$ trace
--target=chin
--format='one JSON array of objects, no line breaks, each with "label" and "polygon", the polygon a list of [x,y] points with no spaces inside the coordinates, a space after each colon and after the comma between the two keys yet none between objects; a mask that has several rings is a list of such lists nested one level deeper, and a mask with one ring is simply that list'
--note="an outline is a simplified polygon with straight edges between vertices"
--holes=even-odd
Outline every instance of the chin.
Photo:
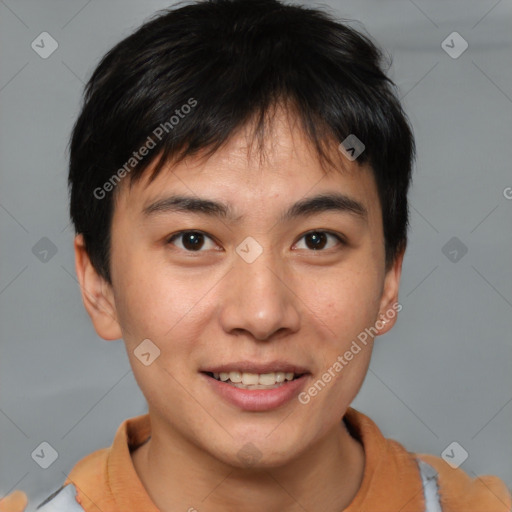
[{"label": "chin", "polygon": [[229,442],[229,446],[219,446],[220,450],[215,453],[209,452],[217,459],[230,466],[243,469],[263,470],[269,468],[274,468],[283,466],[290,463],[302,453],[301,447],[305,449],[303,437],[297,435],[297,431],[294,432],[295,435],[287,435],[284,429],[280,436],[274,435],[269,435],[265,432],[258,435],[247,436],[230,438]]}]

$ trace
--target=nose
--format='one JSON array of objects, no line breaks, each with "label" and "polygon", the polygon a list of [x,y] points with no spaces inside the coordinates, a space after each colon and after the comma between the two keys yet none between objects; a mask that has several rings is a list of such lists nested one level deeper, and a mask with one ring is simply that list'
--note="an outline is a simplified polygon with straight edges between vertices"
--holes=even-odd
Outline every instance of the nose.
[{"label": "nose", "polygon": [[276,333],[280,331],[292,333],[298,331],[300,324],[299,310],[300,300],[293,290],[293,285],[289,277],[290,273],[284,268],[284,264],[273,257],[270,251],[265,251],[254,261],[249,263],[240,257],[236,257],[233,266],[224,282],[225,287],[220,315],[220,321],[225,332],[232,334],[249,333],[252,338],[261,341],[274,339]]}]

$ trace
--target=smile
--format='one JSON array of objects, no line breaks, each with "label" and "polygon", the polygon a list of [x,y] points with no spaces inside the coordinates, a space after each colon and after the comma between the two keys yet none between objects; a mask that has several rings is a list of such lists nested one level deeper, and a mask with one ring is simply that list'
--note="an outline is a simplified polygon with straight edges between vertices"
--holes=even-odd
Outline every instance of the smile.
[{"label": "smile", "polygon": [[300,375],[296,375],[292,372],[277,372],[261,373],[261,374],[238,371],[232,371],[230,372],[219,372],[209,373],[210,376],[219,381],[225,382],[241,389],[270,389],[281,386],[287,381],[291,381]]},{"label": "smile", "polygon": [[256,412],[269,411],[280,407],[292,401],[305,387],[310,372],[302,372],[302,369],[295,371],[271,371],[267,368],[261,373],[231,369],[226,367],[226,371],[204,371],[200,372],[206,380],[210,388],[217,397],[240,410]]}]

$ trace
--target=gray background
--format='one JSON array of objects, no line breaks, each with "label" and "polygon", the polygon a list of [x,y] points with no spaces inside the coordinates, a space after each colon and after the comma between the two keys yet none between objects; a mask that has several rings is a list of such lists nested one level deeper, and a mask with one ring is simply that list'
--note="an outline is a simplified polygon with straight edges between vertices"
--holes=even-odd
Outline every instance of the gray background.
[{"label": "gray background", "polygon": [[[512,376],[510,371],[512,319],[512,188],[512,143],[512,1],[332,0],[324,3],[335,15],[360,20],[366,29],[395,59],[390,74],[398,85],[417,137],[418,157],[411,194],[411,230],[400,295],[403,310],[393,332],[378,338],[369,374],[354,406],[375,420],[385,435],[398,440],[411,451],[439,454],[454,440],[470,454],[461,467],[471,475],[496,474],[512,488]],[[27,492],[33,507],[62,484],[72,466],[88,453],[109,445],[121,421],[146,412],[145,401],[134,380],[122,341],[105,342],[96,335],[82,304],[75,276],[72,247],[73,235],[67,215],[66,144],[79,109],[82,87],[102,55],[158,9],[173,2],[122,0],[98,1],[0,0],[0,241],[0,337],[0,497],[16,487]],[[47,469],[39,468],[30,455],[43,440],[55,448],[59,458]],[[60,46],[48,59],[42,59],[30,46],[42,31],[48,31]],[[441,42],[456,30],[470,45],[456,60],[443,51]],[[32,249],[43,236],[51,240],[58,252],[45,255]],[[443,250],[452,236],[458,239]]]}]

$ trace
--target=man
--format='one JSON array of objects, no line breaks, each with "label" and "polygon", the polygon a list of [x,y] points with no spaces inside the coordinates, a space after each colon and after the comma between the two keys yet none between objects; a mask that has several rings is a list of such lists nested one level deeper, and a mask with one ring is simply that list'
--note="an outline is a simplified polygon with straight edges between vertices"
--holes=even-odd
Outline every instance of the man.
[{"label": "man", "polygon": [[397,320],[401,268],[407,241],[407,197],[414,154],[414,138],[390,80],[383,74],[379,49],[366,37],[319,11],[268,0],[214,0],[199,2],[162,13],[113,48],[100,63],[87,85],[84,104],[72,135],[70,161],[71,216],[75,226],[76,269],[84,303],[99,336],[109,341],[123,338],[134,374],[149,406],[149,414],[123,421],[111,447],[96,451],[77,463],[64,483],[38,510],[139,511],[321,510],[326,511],[511,511],[510,493],[496,476],[472,480],[437,457],[411,454],[397,442],[385,439],[371,419],[349,407],[365,379],[375,337],[389,331]]}]

